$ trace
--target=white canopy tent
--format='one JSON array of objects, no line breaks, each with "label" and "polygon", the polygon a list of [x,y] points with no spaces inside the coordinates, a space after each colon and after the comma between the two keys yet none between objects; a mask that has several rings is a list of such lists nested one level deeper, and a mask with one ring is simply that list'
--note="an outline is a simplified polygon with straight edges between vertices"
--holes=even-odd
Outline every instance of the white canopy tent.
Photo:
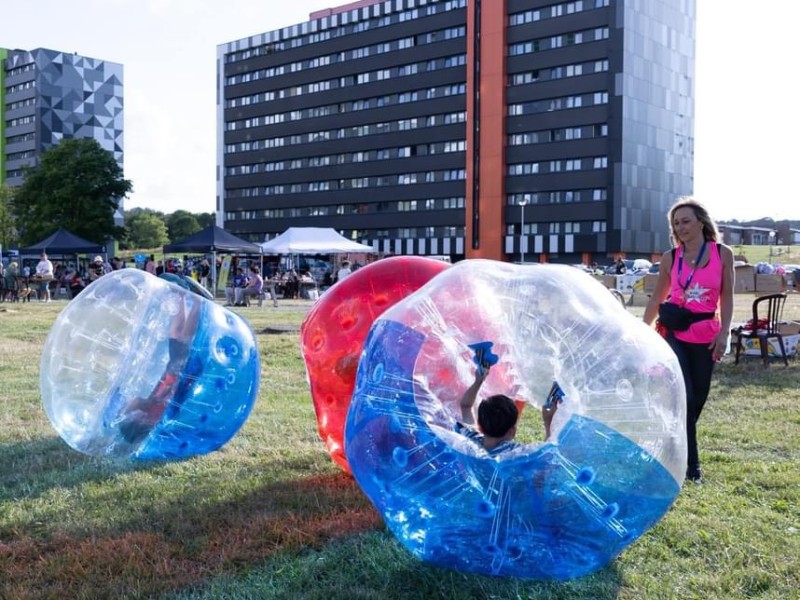
[{"label": "white canopy tent", "polygon": [[291,227],[279,236],[260,245],[264,254],[323,254],[360,253],[374,253],[375,251],[372,247],[349,240],[339,234],[333,228],[301,227]]}]

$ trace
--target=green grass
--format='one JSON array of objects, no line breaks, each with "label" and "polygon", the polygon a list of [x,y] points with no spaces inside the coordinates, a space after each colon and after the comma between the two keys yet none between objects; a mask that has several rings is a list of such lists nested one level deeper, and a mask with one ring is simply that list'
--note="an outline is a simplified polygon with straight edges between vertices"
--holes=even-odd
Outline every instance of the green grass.
[{"label": "green grass", "polygon": [[777,245],[773,246],[764,245],[754,246],[736,245],[732,247],[735,256],[746,256],[748,264],[756,264],[760,262],[771,262],[774,264],[800,264],[800,246]]},{"label": "green grass", "polygon": [[[720,364],[698,432],[707,481],[703,486],[687,485],[666,517],[604,569],[592,576],[564,583],[489,578],[438,569],[415,560],[383,527],[380,518],[354,482],[332,463],[319,439],[296,333],[258,335],[263,367],[258,403],[241,431],[221,450],[208,456],[172,463],[142,463],[86,457],[70,449],[53,431],[41,408],[38,387],[39,357],[46,333],[65,301],[0,305],[0,598],[7,600],[42,598],[156,598],[175,600],[276,598],[287,599],[589,599],[756,598],[782,600],[800,597],[800,359],[793,358],[788,369],[776,363],[766,369],[754,357],[735,367],[729,360]],[[292,300],[278,308],[238,308],[258,333],[273,325],[299,326],[310,303]],[[737,321],[746,319],[753,295],[736,296]],[[787,305],[786,317],[800,321],[800,295],[794,294]]]}]

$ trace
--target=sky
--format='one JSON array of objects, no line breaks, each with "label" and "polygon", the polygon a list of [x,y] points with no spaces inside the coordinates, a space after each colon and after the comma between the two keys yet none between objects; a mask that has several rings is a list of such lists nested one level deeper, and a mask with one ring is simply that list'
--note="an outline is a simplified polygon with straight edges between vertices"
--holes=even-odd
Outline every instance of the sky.
[{"label": "sky", "polygon": [[[197,212],[214,212],[216,189],[216,53],[218,45],[308,20],[309,12],[347,3],[328,0],[77,0],[26,0],[0,11],[0,47],[26,49],[47,48],[124,64],[124,131],[125,175],[134,185],[125,207],[148,207],[168,213],[181,209]],[[757,6],[741,1],[697,0],[697,28],[695,110],[695,197],[708,206],[714,220],[800,219],[800,201],[794,176],[800,152],[794,144],[800,139],[800,127],[794,92],[795,27],[800,18],[800,3],[765,0]]]}]

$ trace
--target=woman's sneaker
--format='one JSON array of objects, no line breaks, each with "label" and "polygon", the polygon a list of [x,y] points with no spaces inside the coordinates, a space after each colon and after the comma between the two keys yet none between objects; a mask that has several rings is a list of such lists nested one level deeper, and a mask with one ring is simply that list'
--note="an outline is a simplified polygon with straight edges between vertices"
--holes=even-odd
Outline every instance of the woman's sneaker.
[{"label": "woman's sneaker", "polygon": [[697,484],[702,484],[702,469],[698,466],[696,467],[688,467],[686,474],[686,479],[693,482]]}]

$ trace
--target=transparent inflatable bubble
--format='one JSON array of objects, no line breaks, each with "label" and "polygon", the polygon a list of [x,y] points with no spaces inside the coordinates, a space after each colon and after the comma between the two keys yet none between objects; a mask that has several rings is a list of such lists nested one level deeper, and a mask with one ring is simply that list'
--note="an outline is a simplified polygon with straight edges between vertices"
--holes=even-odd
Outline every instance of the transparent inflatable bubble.
[{"label": "transparent inflatable bubble", "polygon": [[[486,574],[560,580],[581,576],[601,568],[662,517],[677,497],[686,467],[685,394],[678,361],[661,336],[628,313],[596,280],[572,267],[552,265],[521,266],[473,259],[456,264],[378,317],[365,343],[345,430],[345,451],[354,476],[395,535],[414,554],[437,565]],[[566,393],[553,420],[553,433],[547,442],[520,445],[506,452],[490,456],[482,447],[454,431],[462,393],[475,379],[474,355],[469,345],[489,340],[498,359],[481,389],[480,398],[500,393],[540,408],[555,380]],[[538,418],[538,411],[531,410],[524,418]]]},{"label": "transparent inflatable bubble", "polygon": [[245,320],[211,301],[177,285],[135,269],[125,269],[108,274],[90,285],[61,312],[46,340],[41,361],[40,385],[44,409],[54,428],[72,448],[90,455],[156,459],[183,458],[215,451],[235,435],[248,416],[257,396],[260,364],[255,336]]}]

